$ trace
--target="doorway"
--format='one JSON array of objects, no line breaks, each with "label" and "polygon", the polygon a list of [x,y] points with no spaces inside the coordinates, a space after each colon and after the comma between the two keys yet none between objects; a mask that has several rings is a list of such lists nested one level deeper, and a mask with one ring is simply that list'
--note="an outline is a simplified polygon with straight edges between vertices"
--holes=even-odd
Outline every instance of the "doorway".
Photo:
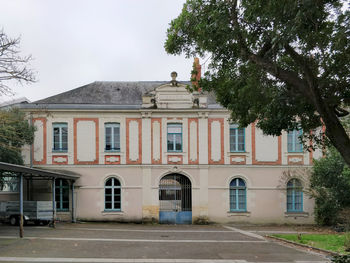
[{"label": "doorway", "polygon": [[159,222],[165,224],[192,224],[192,193],[191,182],[186,176],[179,174],[174,173],[165,176],[160,180],[159,191],[159,200],[160,204],[159,217]]}]

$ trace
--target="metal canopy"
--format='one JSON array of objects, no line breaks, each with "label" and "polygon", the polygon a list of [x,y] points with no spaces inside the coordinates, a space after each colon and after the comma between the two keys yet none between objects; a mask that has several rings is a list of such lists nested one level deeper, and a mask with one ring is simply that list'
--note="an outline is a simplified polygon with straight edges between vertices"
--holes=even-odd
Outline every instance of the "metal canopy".
[{"label": "metal canopy", "polygon": [[58,178],[62,179],[66,179],[74,181],[78,179],[80,176],[71,172],[68,171],[63,173],[62,171],[59,172],[40,169],[34,168],[30,168],[25,166],[12,164],[1,162],[0,163],[0,170],[24,174],[22,175],[25,177],[30,177],[34,179],[34,177],[40,178],[42,179],[47,178],[54,179]]},{"label": "metal canopy", "polygon": [[[74,213],[74,181],[80,177],[80,176],[69,171],[66,171],[66,173],[58,172],[26,167],[26,166],[12,164],[8,163],[0,162],[0,170],[15,173],[12,176],[17,176],[19,179],[19,197],[20,209],[19,213],[20,215],[19,234],[20,238],[23,238],[24,232],[23,226],[24,222],[23,217],[23,178],[29,179],[44,180],[52,180],[52,197],[53,217],[52,224],[54,228],[55,226],[56,209],[55,204],[55,179],[59,178],[60,179],[66,179],[72,181],[72,221],[75,222]],[[0,176],[11,176],[7,174],[5,175],[0,173]]]}]

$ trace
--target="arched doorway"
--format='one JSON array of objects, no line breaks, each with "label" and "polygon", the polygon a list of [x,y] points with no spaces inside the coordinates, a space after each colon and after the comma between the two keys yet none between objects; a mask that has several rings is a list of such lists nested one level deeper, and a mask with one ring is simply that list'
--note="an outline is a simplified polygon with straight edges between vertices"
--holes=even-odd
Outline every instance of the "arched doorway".
[{"label": "arched doorway", "polygon": [[165,176],[160,180],[159,189],[159,200],[160,204],[159,215],[159,222],[166,224],[192,224],[192,193],[191,182],[186,176],[179,174],[174,173]]}]

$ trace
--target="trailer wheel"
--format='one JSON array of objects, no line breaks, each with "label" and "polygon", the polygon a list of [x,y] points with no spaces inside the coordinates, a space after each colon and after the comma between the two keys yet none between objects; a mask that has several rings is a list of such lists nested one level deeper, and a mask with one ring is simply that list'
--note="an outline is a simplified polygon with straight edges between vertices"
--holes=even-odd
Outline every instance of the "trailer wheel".
[{"label": "trailer wheel", "polygon": [[18,218],[15,216],[11,216],[10,219],[9,223],[10,221],[10,225],[14,226],[18,224]]},{"label": "trailer wheel", "polygon": [[49,224],[51,222],[47,220],[42,220],[44,221],[41,221],[44,226]]}]

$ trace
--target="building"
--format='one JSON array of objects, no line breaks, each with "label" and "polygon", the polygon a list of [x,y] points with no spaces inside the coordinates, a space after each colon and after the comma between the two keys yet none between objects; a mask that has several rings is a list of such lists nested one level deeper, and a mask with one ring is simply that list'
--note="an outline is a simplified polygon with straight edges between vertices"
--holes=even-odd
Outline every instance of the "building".
[{"label": "building", "polygon": [[[298,140],[299,131],[284,133],[280,137],[266,136],[253,123],[245,129],[230,122],[230,113],[216,102],[214,95],[201,92],[189,93],[185,86],[189,84],[176,81],[176,74],[172,74],[172,80],[165,82],[96,82],[36,102],[20,105],[21,109],[28,113],[36,128],[34,147],[24,149],[25,162],[39,168],[67,171],[80,175],[74,186],[74,201],[68,181],[56,179],[56,199],[57,217],[62,220],[71,218],[72,200],[77,220],[126,221],[136,222],[155,221],[170,223],[187,223],[203,221],[225,222],[278,223],[314,223],[313,211],[314,203],[303,189],[307,188],[308,180],[303,174],[312,164],[312,159],[320,157],[322,152],[306,152]],[[49,182],[29,185],[30,199],[43,200],[50,198],[51,186]],[[3,192],[0,198],[5,199],[10,195]]]}]

